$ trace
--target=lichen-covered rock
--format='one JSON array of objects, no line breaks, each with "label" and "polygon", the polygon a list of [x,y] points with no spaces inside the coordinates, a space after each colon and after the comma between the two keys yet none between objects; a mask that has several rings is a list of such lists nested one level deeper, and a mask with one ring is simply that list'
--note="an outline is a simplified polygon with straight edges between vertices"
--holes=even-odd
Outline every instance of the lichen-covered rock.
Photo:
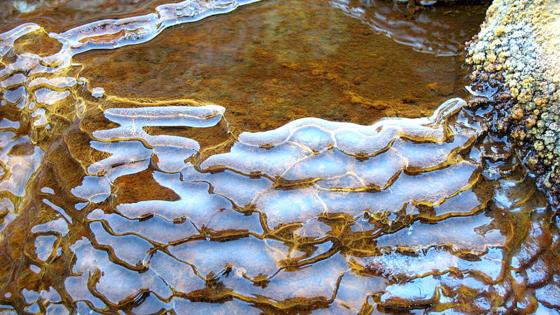
[{"label": "lichen-covered rock", "polygon": [[492,125],[497,131],[510,136],[529,169],[538,176],[538,184],[548,192],[553,205],[558,206],[560,202],[560,133],[560,73],[560,2],[551,0],[521,1],[515,0],[495,0],[488,10],[486,19],[479,34],[467,46],[467,62],[472,68],[473,90],[490,94],[496,108],[496,122]]}]

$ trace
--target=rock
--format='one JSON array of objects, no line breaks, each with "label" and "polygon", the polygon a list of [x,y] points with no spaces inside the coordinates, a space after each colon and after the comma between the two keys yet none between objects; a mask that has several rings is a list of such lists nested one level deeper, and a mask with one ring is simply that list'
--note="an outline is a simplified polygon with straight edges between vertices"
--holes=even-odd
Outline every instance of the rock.
[{"label": "rock", "polygon": [[552,0],[521,1],[515,0],[495,0],[488,10],[486,19],[479,34],[467,45],[467,62],[472,69],[473,90],[480,92],[491,86],[498,91],[495,95],[506,94],[510,97],[493,98],[498,118],[492,129],[511,135],[512,140],[522,160],[526,161],[526,166],[538,176],[538,185],[547,191],[553,204],[558,207],[560,200],[560,177],[555,170],[560,168],[560,139],[557,126],[560,126],[560,93],[556,90],[560,83],[560,2]]}]

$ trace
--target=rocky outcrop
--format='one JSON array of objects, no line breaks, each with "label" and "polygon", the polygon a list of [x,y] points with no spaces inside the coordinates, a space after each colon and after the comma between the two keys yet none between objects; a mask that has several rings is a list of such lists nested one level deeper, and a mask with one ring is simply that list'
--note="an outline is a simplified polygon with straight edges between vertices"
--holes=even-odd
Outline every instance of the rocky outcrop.
[{"label": "rocky outcrop", "polygon": [[492,128],[499,133],[508,135],[516,147],[520,156],[530,171],[537,175],[537,181],[541,187],[547,191],[554,206],[558,207],[560,199],[560,10],[560,2],[552,0],[521,1],[517,0],[495,0],[488,10],[486,19],[479,34],[467,46],[467,62],[472,68],[473,89],[477,92],[482,92],[495,103],[496,117]]}]

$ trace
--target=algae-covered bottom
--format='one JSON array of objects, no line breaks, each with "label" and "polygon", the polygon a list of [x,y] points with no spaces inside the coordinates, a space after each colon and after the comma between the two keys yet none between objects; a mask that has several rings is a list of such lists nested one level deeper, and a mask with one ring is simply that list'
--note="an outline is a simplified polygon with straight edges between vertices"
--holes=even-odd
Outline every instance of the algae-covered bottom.
[{"label": "algae-covered bottom", "polygon": [[[486,132],[486,123],[495,119],[492,107],[469,109],[458,96],[463,84],[462,59],[453,55],[462,32],[468,26],[451,24],[470,13],[470,7],[435,7],[408,17],[405,7],[378,1],[316,1],[266,1],[239,9],[229,14],[171,28],[149,41],[164,28],[235,8],[234,1],[190,1],[158,7],[155,15],[133,17],[151,8],[132,6],[125,19],[89,24],[48,37],[39,25],[26,24],[0,35],[1,150],[0,207],[0,312],[59,313],[114,313],[121,311],[139,314],[174,312],[178,314],[335,313],[461,312],[465,313],[554,312],[559,308],[558,220],[514,156],[507,140]],[[411,19],[403,23],[387,23],[379,34],[380,22],[394,16]],[[449,27],[444,36],[435,36],[429,26]],[[97,48],[119,48],[107,51],[81,53]],[[421,118],[378,118],[396,115]],[[480,23],[472,17],[464,23]]]}]

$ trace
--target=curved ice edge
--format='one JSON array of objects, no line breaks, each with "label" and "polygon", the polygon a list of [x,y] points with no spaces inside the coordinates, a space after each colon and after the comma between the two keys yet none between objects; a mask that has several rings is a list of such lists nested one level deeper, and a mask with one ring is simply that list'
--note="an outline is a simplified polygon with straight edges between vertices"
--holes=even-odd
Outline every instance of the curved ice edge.
[{"label": "curved ice edge", "polygon": [[384,130],[391,129],[400,130],[405,126],[409,127],[414,126],[431,128],[438,127],[467,104],[462,98],[452,98],[441,104],[430,117],[411,118],[389,117],[382,118],[371,125],[360,125],[355,123],[330,121],[318,118],[303,118],[292,121],[276,129],[260,132],[242,132],[237,139],[240,143],[251,146],[273,145],[274,146],[287,142],[298,129],[310,126],[319,126],[328,128],[331,132],[346,130],[360,133],[365,136],[372,136],[380,133]]},{"label": "curved ice edge", "polygon": [[[190,23],[199,21],[210,16],[229,13],[241,6],[257,2],[262,0],[234,0],[225,5],[204,6],[205,1],[195,0],[187,0],[178,3],[170,4],[164,4],[156,7],[156,13],[152,13],[142,16],[120,19],[108,19],[95,22],[74,28],[61,34],[52,34],[51,36],[62,41],[70,44],[72,56],[73,55],[91,50],[102,49],[112,49],[130,45],[145,43],[153,39],[163,31],[170,27],[186,23]],[[100,35],[114,34],[123,31],[133,31],[144,28],[152,30],[143,36],[141,32],[140,37],[136,37],[129,40],[125,37],[125,41],[121,43],[117,43],[111,42],[107,44],[100,44],[87,42],[80,44],[81,40],[88,37],[83,35],[88,30],[102,25],[121,26],[114,30]],[[147,20],[148,25],[140,25],[136,28],[129,28],[130,25],[135,26],[136,22],[140,22],[144,19]],[[179,12],[192,8],[191,15],[183,16]],[[208,1],[214,5],[216,1]],[[196,11],[197,8],[202,11]]]},{"label": "curved ice edge", "polygon": [[[50,37],[59,41],[63,46],[59,52],[43,60],[47,62],[59,63],[68,59],[74,55],[92,50],[105,49],[114,49],[125,46],[139,44],[150,41],[167,28],[180,24],[196,22],[210,16],[229,13],[241,6],[258,2],[263,0],[211,0],[207,1],[201,0],[186,0],[181,2],[156,6],[156,12],[144,15],[120,19],[106,19],[82,25],[61,33],[49,33]],[[26,34],[42,29],[40,25],[33,23],[24,23],[0,35],[0,57],[3,57],[16,40]],[[90,39],[119,34],[123,32],[123,35],[104,42],[97,42]]]}]

